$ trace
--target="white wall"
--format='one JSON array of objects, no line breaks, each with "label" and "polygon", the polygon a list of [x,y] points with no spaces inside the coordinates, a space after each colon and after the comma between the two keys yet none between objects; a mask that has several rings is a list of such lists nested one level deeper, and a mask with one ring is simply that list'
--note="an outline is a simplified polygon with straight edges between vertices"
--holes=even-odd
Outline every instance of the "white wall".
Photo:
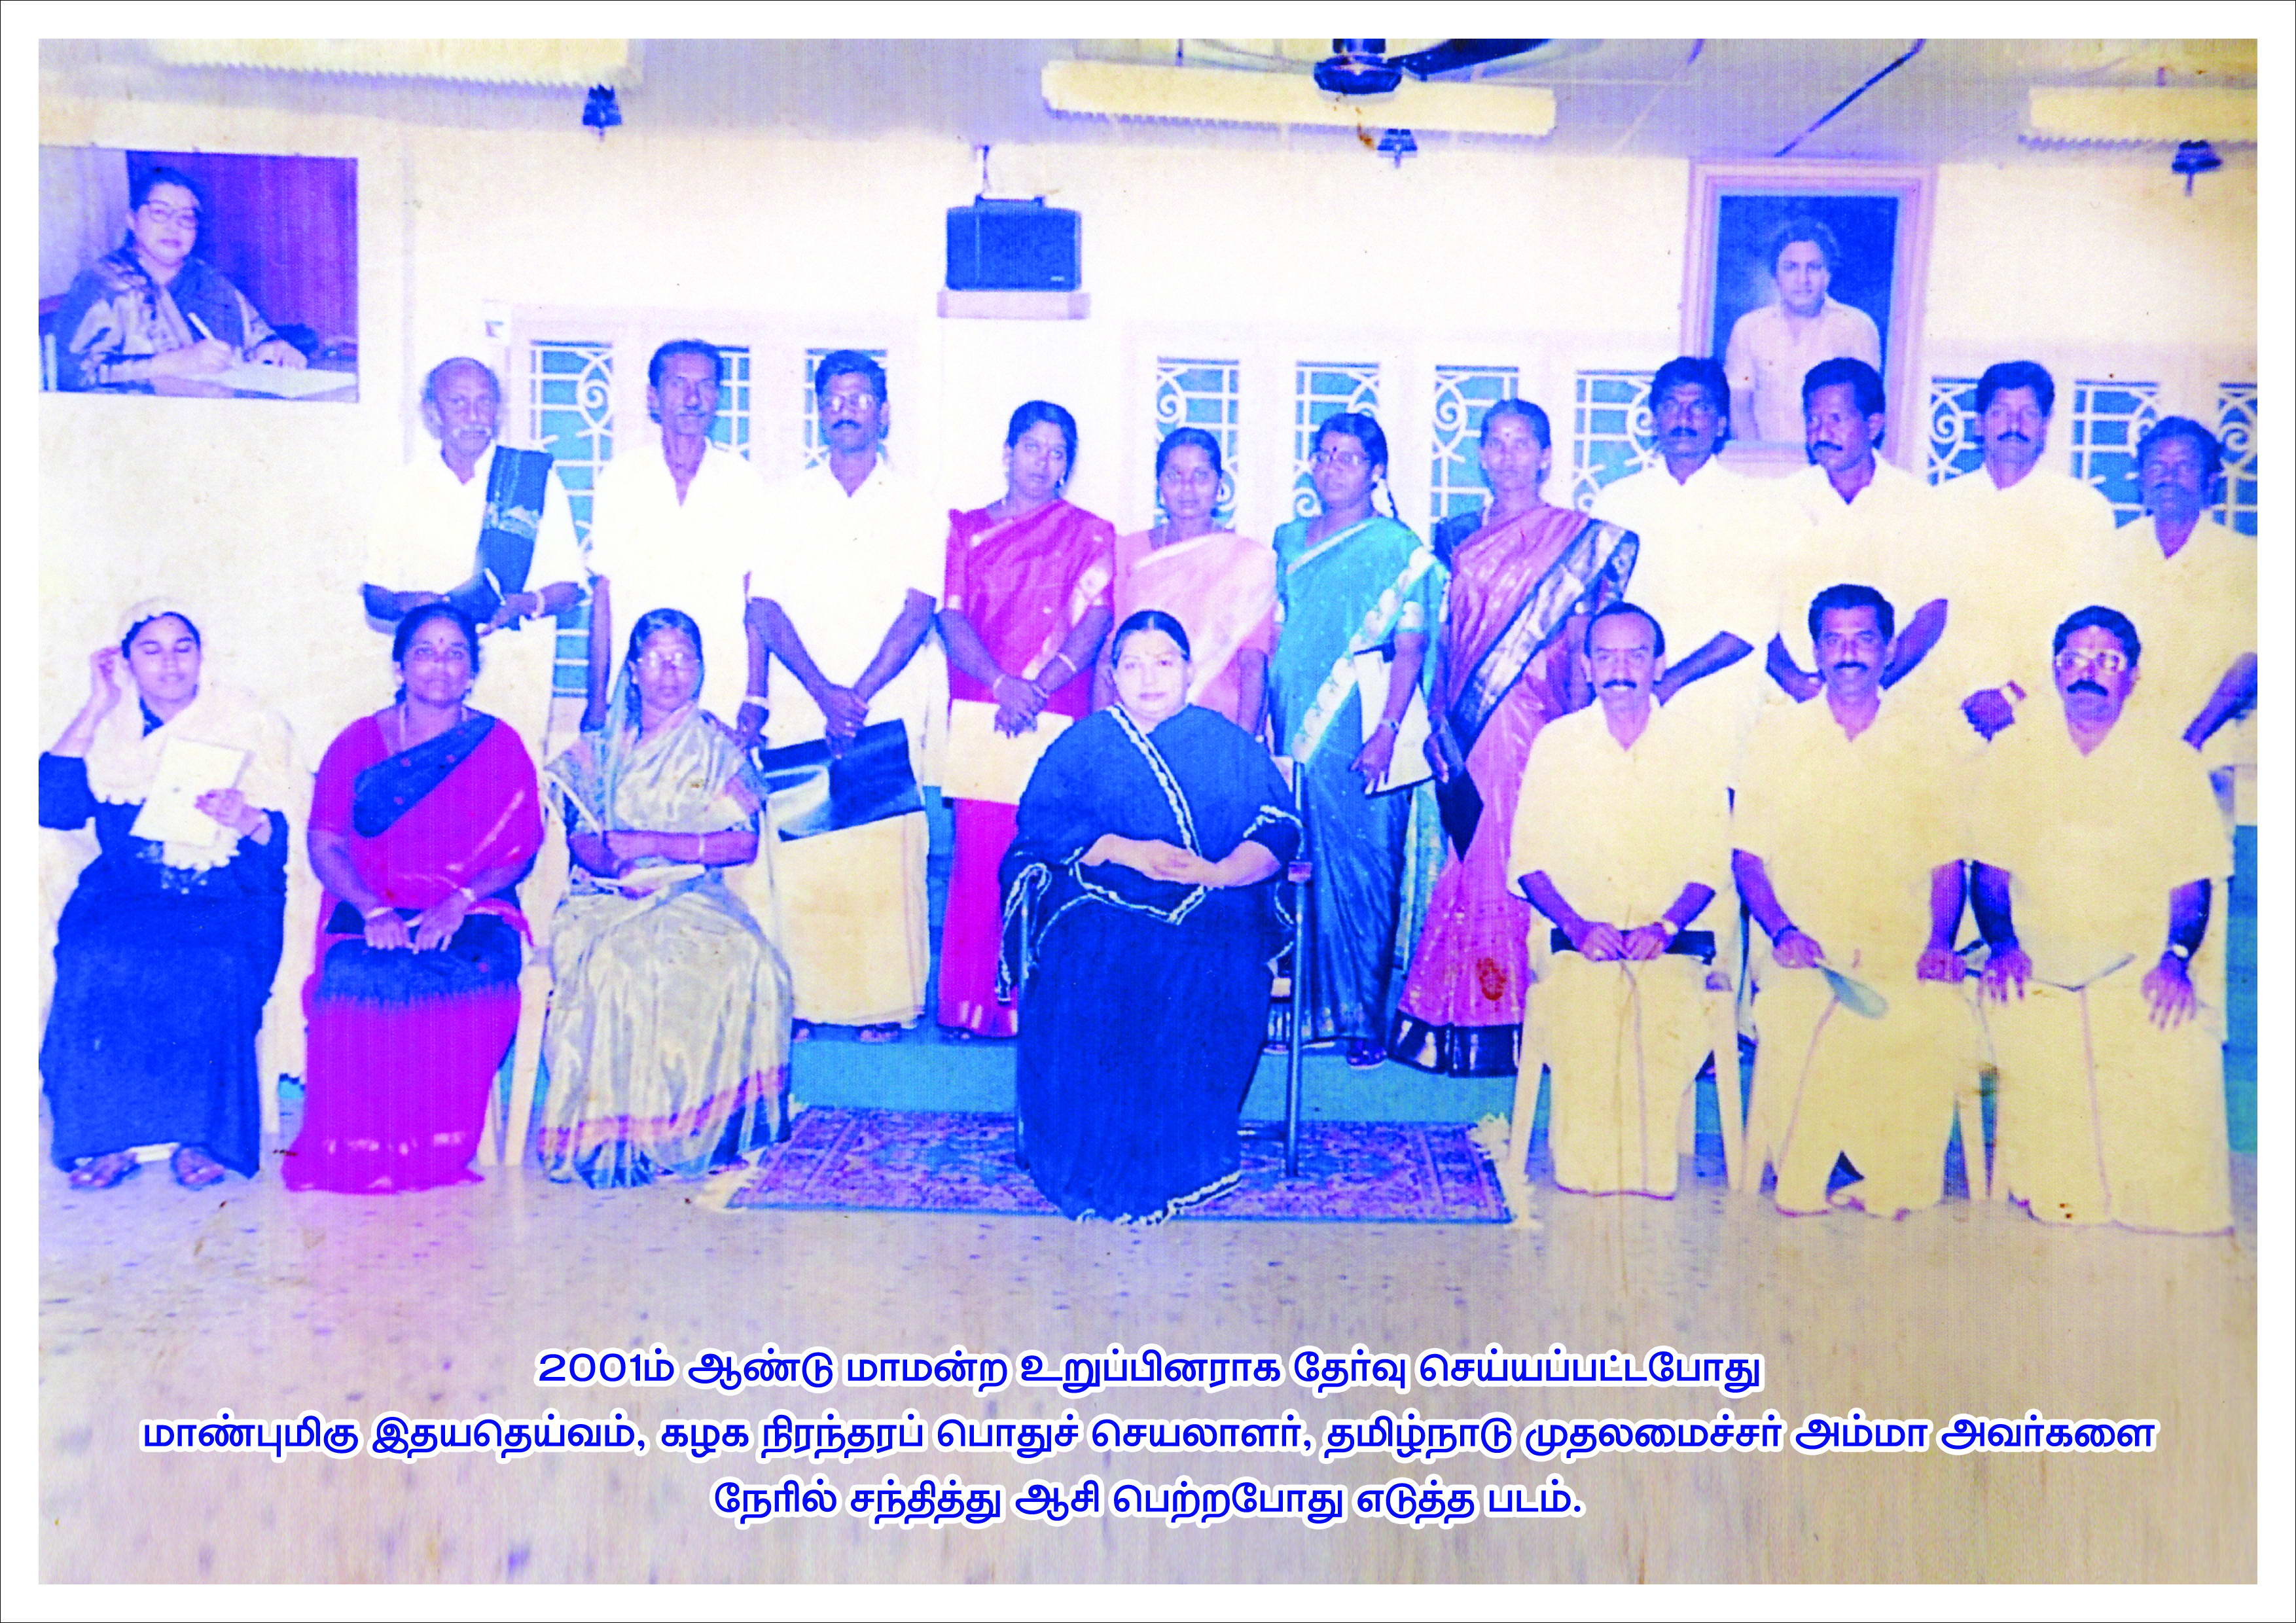
[{"label": "white wall", "polygon": [[[286,709],[313,757],[339,725],[386,697],[385,648],[360,618],[354,592],[370,492],[384,469],[418,447],[410,383],[437,357],[484,349],[483,315],[512,306],[756,311],[804,322],[880,324],[913,357],[892,379],[898,455],[952,501],[975,505],[997,492],[996,449],[1010,407],[1033,394],[1062,400],[1079,418],[1083,447],[1073,494],[1128,528],[1145,521],[1137,348],[1151,332],[1340,334],[1445,359],[1444,345],[1502,343],[1525,357],[1524,388],[1568,434],[1570,367],[1653,365],[1677,349],[1688,165],[1671,160],[1564,158],[1485,147],[1431,150],[1403,165],[1324,144],[1266,152],[1077,145],[997,149],[998,187],[1083,210],[1088,321],[1014,324],[937,320],[943,210],[975,190],[972,151],[960,141],[816,142],[778,137],[505,133],[137,102],[44,103],[42,142],[349,155],[360,160],[362,400],[355,406],[50,395],[41,399],[42,727],[57,729],[85,692],[85,655],[133,597],[167,588],[205,602],[217,663]],[[2204,176],[2192,200],[2150,155],[2128,166],[1948,167],[1939,176],[1927,315],[1931,358],[2032,356],[2061,367],[2126,354],[2253,356],[2256,295],[2253,170]],[[1276,455],[1282,425],[1265,421],[1246,445]]]}]

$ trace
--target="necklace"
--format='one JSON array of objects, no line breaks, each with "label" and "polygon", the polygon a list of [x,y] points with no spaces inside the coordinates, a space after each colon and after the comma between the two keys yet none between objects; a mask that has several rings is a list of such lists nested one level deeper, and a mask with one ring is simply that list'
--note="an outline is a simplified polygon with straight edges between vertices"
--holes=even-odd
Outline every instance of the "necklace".
[{"label": "necklace", "polygon": [[[410,747],[407,741],[409,730],[406,702],[402,700],[393,707],[391,713],[398,734],[398,743],[392,753],[402,753]],[[466,720],[468,714],[466,705],[458,700],[455,720],[440,732],[447,731]]]}]

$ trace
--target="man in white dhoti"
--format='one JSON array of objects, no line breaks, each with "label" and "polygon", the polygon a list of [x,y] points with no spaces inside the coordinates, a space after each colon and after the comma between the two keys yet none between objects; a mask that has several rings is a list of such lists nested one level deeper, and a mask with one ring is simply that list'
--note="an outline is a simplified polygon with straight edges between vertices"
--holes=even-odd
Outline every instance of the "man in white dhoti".
[{"label": "man in white dhoti", "polygon": [[714,346],[693,339],[662,344],[649,361],[648,412],[660,426],[659,445],[638,443],[618,454],[597,478],[589,544],[591,570],[594,577],[586,729],[603,725],[609,686],[626,652],[614,643],[648,610],[673,606],[690,615],[702,632],[705,674],[701,707],[746,738],[754,739],[765,717],[762,649],[752,652],[745,626],[746,576],[765,524],[764,483],[744,458],[713,446],[709,437],[719,411],[722,359]]},{"label": "man in white dhoti", "polygon": [[1680,657],[1666,664],[1655,697],[1670,709],[1685,702],[1719,725],[1743,727],[1764,696],[1763,660],[1749,656],[1767,646],[1775,626],[1775,570],[1789,529],[1802,522],[1767,482],[1725,469],[1718,454],[1730,430],[1727,385],[1720,365],[1707,357],[1680,357],[1658,369],[1649,398],[1660,464],[1603,486],[1590,510],[1594,516],[1635,532],[1641,544],[1626,595],[1674,631]]},{"label": "man in white dhoti", "polygon": [[1662,629],[1644,610],[1617,603],[1592,617],[1584,646],[1597,703],[1546,724],[1530,749],[1510,845],[1509,881],[1554,927],[1532,930],[1530,988],[1516,1106],[1516,1133],[1526,1133],[1542,1062],[1551,1072],[1549,1138],[1557,1184],[1575,1192],[1672,1195],[1677,1184],[1677,1119],[1687,1092],[1714,1045],[1716,996],[1727,1000],[1726,985],[1710,992],[1712,931],[1688,931],[1723,885],[1729,843],[1723,748],[1714,730],[1653,702],[1652,689],[1664,673]]},{"label": "man in white dhoti", "polygon": [[435,366],[423,381],[421,420],[439,443],[437,454],[419,456],[393,476],[376,506],[361,578],[363,604],[371,619],[390,626],[414,607],[451,597],[479,621],[484,667],[472,701],[514,727],[540,763],[546,758],[558,627],[555,618],[581,602],[586,580],[564,495],[547,452],[519,450],[498,444],[503,402],[499,381],[489,367],[471,357],[454,357]]},{"label": "man in white dhoti", "polygon": [[2014,722],[2017,706],[2048,691],[2049,669],[2038,657],[2037,633],[2085,603],[2104,600],[2115,522],[2111,505],[2095,487],[2041,466],[2055,398],[2054,380],[2037,362],[2013,361],[1989,365],[1980,377],[1975,398],[1983,461],[1980,468],[1936,488],[1940,548],[1951,548],[1954,637],[1941,661],[1967,696],[1964,712],[1980,734],[1989,738]]},{"label": "man in white dhoti", "polygon": [[1921,668],[1948,627],[1949,570],[1939,561],[1937,516],[1930,487],[1876,455],[1887,431],[1886,397],[1879,373],[1861,360],[1841,357],[1813,366],[1803,381],[1805,443],[1810,466],[1783,481],[1783,489],[1807,523],[1784,549],[1776,581],[1779,590],[1778,628],[1766,652],[1769,675],[1798,702],[1816,698],[1825,685],[1804,626],[1809,603],[1826,586],[1845,582],[1864,582],[1905,610],[1881,684],[1890,689]]},{"label": "man in white dhoti", "polygon": [[[767,649],[796,680],[774,685],[766,741],[775,748],[825,738],[841,749],[866,725],[898,720],[906,727],[911,770],[924,780],[926,735],[935,705],[946,705],[946,680],[938,646],[928,639],[945,570],[945,521],[886,463],[881,446],[890,420],[883,370],[865,353],[839,350],[823,358],[813,378],[825,460],[768,490],[767,520],[751,574],[750,617]],[[775,860],[800,1037],[816,1023],[857,1026],[862,1042],[893,1041],[921,1015],[929,967],[926,817],[919,811],[781,844]]]},{"label": "man in white dhoti", "polygon": [[1847,1155],[1860,1180],[1834,1192],[1830,1201],[1889,1217],[1938,1203],[1957,1084],[1971,1074],[1972,1012],[1962,992],[1963,963],[1953,949],[1965,889],[1944,764],[1974,742],[1947,704],[1940,713],[1882,690],[1896,634],[1893,605],[1871,586],[1839,583],[1818,593],[1807,611],[1824,687],[1821,701],[1767,709],[1751,733],[1733,804],[1734,871],[1739,891],[1770,944],[1754,954],[1759,1039],[1748,1137],[1751,1166],[1776,1166],[1776,1206],[1789,1214],[1825,1213],[1837,1157]]},{"label": "man in white dhoti", "polygon": [[2198,999],[2189,965],[2207,935],[2212,900],[2232,861],[2215,800],[2183,742],[2130,724],[2144,652],[2137,628],[2114,609],[2091,605],[2065,619],[2054,633],[2054,678],[2062,716],[2030,716],[1987,750],[1970,809],[1972,898],[1991,954],[1984,973],[1988,1026],[1999,1073],[1998,1174],[2036,1219],[2183,1233],[2220,1233],[2231,1225],[2227,1135],[2221,1062],[2222,1012]]}]

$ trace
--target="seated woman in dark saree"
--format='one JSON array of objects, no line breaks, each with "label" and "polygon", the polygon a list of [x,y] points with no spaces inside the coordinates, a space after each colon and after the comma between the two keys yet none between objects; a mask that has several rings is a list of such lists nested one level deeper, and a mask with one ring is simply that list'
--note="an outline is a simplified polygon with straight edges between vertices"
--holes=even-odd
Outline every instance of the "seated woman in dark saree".
[{"label": "seated woman in dark saree", "polygon": [[1018,835],[1004,863],[1006,905],[1005,978],[1019,988],[1023,1010],[1016,1074],[1021,1153],[1038,1188],[1067,1216],[1152,1224],[1233,1187],[1240,1169],[1239,1113],[1258,1063],[1281,927],[1271,881],[1300,839],[1289,793],[1262,744],[1222,716],[1185,702],[1190,670],[1185,629],[1160,611],[1130,616],[1116,633],[1113,672],[1119,703],[1080,720],[1050,745],[1018,807]]},{"label": "seated woman in dark saree", "polygon": [[645,1184],[658,1176],[701,1176],[767,1145],[785,1093],[792,994],[783,960],[722,875],[755,860],[761,823],[761,790],[731,732],[698,705],[703,674],[701,630],[677,609],[655,609],[636,619],[605,731],[587,734],[549,766],[549,784],[563,798],[574,868],[570,892],[554,914],[549,944],[554,988],[542,1049],[550,1086],[538,1152],[550,1178],[602,1188]]},{"label": "seated woman in dark saree", "polygon": [[308,1094],[301,1130],[283,1167],[289,1188],[390,1193],[480,1180],[468,1166],[479,1147],[489,1090],[519,1021],[518,977],[526,924],[512,888],[531,864],[543,835],[537,782],[527,749],[512,728],[463,702],[479,668],[476,629],[457,608],[437,602],[402,619],[393,643],[402,695],[395,705],[353,723],[331,744],[318,775],[309,841],[312,866],[323,887],[315,971],[304,992],[308,1020]]},{"label": "seated woman in dark saree", "polygon": [[[284,723],[245,695],[202,679],[201,635],[188,614],[160,600],[130,610],[119,643],[93,655],[90,699],[39,764],[39,822],[44,828],[68,832],[93,825],[101,853],[81,873],[57,923],[56,978],[39,1061],[53,1119],[52,1157],[77,1189],[107,1189],[141,1168],[136,1152],[174,1143],[173,1174],[187,1189],[209,1186],[231,1170],[252,1177],[260,1163],[260,1119],[257,1037],[280,958],[290,821],[301,821],[310,791]],[[235,750],[243,758],[234,787],[207,790],[193,803],[214,832],[211,840],[139,839],[135,831],[173,745]]]}]

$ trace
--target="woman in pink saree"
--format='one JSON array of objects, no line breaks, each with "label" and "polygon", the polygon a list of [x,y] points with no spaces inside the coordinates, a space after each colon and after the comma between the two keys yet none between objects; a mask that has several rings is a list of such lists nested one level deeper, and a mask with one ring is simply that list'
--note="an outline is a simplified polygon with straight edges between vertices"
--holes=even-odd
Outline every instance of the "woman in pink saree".
[{"label": "woman in pink saree", "polygon": [[[1076,452],[1075,420],[1058,404],[1031,400],[1013,414],[1004,447],[1007,493],[981,510],[952,512],[945,589],[939,619],[948,656],[950,700],[995,705],[996,732],[1016,738],[1037,731],[1040,714],[1078,718],[1090,710],[1094,660],[1111,623],[1113,529],[1108,521],[1068,503],[1060,496]],[[957,798],[955,806],[955,851],[941,944],[937,1019],[952,1037],[1011,1037],[1018,1030],[1015,1007],[997,998],[996,981],[1004,927],[998,866],[1016,834],[1015,805]]]},{"label": "woman in pink saree", "polygon": [[[1162,611],[1187,627],[1194,652],[1188,702],[1214,711],[1259,737],[1265,721],[1267,663],[1275,638],[1275,554],[1268,544],[1221,528],[1216,519],[1224,479],[1219,443],[1205,430],[1185,426],[1169,433],[1159,447],[1155,470],[1165,522],[1116,540],[1113,618],[1119,625],[1140,611]],[[1116,696],[1105,658],[1096,680],[1097,703],[1105,706]]]},{"label": "woman in pink saree", "polygon": [[1437,770],[1443,821],[1455,854],[1438,877],[1387,1046],[1392,1058],[1422,1070],[1456,1076],[1515,1075],[1529,974],[1527,940],[1533,912],[1505,883],[1508,845],[1519,794],[1538,791],[1522,779],[1531,745],[1546,721],[1579,708],[1590,699],[1574,658],[1586,617],[1622,597],[1640,545],[1632,532],[1546,503],[1539,492],[1552,457],[1547,417],[1536,405],[1509,398],[1492,406],[1481,424],[1480,462],[1494,500],[1452,555],[1445,623],[1437,654],[1430,757]]},{"label": "woman in pink saree", "polygon": [[463,702],[479,667],[476,629],[457,608],[436,602],[401,619],[393,646],[403,690],[398,703],[353,723],[331,744],[318,774],[310,825],[311,864],[324,888],[314,972],[304,989],[308,1027],[308,1092],[302,1127],[282,1170],[289,1188],[385,1194],[479,1180],[469,1166],[480,1144],[488,1092],[519,1023],[519,970],[527,929],[513,887],[531,865],[543,834],[537,781],[527,748],[511,727]]}]

